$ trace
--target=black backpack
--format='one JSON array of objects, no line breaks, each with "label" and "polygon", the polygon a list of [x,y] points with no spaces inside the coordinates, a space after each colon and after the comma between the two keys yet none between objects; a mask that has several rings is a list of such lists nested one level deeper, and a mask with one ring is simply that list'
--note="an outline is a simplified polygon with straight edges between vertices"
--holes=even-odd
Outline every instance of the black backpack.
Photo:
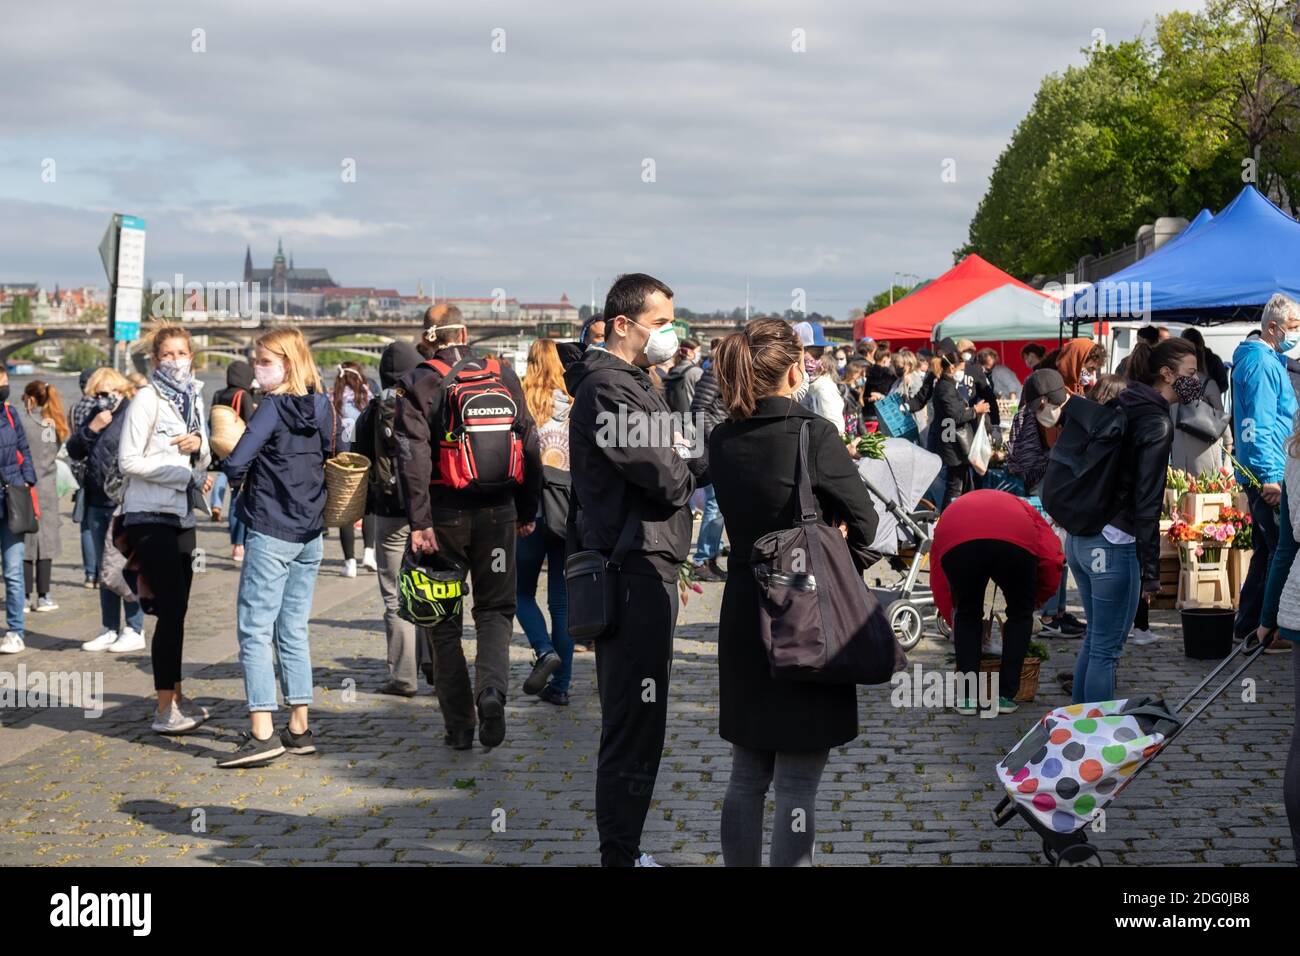
[{"label": "black backpack", "polygon": [[400,507],[402,503],[401,485],[397,471],[398,445],[395,430],[395,413],[396,397],[389,390],[373,399],[370,411],[370,424],[375,455],[369,474],[372,503],[386,499]]},{"label": "black backpack", "polygon": [[1118,511],[1116,500],[1122,463],[1122,447],[1128,421],[1122,410],[1078,397],[1071,397],[1063,409],[1061,434],[1051,451],[1041,490],[1041,499],[1045,512],[1061,527],[1071,534],[1088,535],[1099,533]]}]

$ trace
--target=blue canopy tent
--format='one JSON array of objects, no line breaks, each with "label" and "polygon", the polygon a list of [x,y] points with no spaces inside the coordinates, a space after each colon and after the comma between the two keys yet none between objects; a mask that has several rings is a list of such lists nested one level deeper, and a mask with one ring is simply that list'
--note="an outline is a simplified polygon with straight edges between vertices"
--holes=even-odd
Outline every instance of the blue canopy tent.
[{"label": "blue canopy tent", "polygon": [[1208,324],[1241,319],[1256,320],[1267,298],[1279,291],[1300,299],[1300,224],[1249,185],[1214,218],[1204,210],[1185,231],[1154,254],[1064,299],[1062,305],[1063,325],[1091,324],[1099,319],[1147,318],[1151,321]]}]

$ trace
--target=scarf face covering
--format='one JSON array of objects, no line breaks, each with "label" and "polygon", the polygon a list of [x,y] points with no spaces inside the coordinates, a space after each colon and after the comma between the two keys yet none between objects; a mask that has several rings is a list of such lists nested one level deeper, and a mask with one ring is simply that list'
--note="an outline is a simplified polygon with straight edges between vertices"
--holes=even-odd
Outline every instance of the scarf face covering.
[{"label": "scarf face covering", "polygon": [[161,367],[153,370],[150,375],[150,383],[158,390],[159,394],[173,405],[186,425],[188,433],[201,433],[200,414],[198,404],[199,386],[191,374],[182,382],[173,377]]}]

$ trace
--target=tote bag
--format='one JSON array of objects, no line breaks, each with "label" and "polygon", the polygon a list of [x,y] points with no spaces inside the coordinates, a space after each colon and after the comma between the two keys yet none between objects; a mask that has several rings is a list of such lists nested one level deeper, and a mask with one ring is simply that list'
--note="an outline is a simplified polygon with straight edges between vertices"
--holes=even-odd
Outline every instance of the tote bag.
[{"label": "tote bag", "polygon": [[750,564],[760,589],[759,612],[760,630],[773,678],[837,684],[881,684],[908,664],[876,597],[870,592],[854,564],[843,534],[818,519],[807,465],[808,421],[801,423],[796,471],[799,517],[793,528],[764,535],[754,543]]}]

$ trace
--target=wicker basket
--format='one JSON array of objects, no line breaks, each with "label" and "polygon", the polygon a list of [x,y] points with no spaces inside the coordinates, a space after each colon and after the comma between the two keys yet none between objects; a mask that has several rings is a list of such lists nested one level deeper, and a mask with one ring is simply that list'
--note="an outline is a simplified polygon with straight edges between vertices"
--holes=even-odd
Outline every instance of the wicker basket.
[{"label": "wicker basket", "polygon": [[370,462],[366,456],[351,452],[342,452],[325,462],[325,480],[327,499],[324,514],[324,522],[327,527],[340,527],[352,525],[364,516],[367,497]]},{"label": "wicker basket", "polygon": [[211,408],[209,445],[215,458],[224,459],[229,456],[246,430],[246,426],[239,414],[234,408],[224,405],[215,405]]},{"label": "wicker basket", "polygon": [[[1033,702],[1038,689],[1041,662],[1040,658],[1026,657],[1023,662],[1020,677],[1020,686],[1015,698],[1018,703]],[[982,657],[980,663],[980,672],[985,673],[998,673],[1001,668],[1001,659],[997,657]]]}]

